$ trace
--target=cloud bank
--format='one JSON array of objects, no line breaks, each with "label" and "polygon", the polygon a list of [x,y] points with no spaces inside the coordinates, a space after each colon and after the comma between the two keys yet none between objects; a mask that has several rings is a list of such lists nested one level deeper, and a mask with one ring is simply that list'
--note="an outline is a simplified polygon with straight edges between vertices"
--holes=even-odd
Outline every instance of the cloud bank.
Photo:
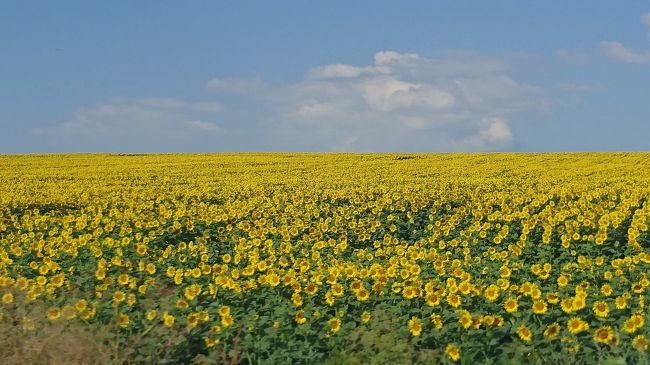
[{"label": "cloud bank", "polygon": [[340,63],[321,65],[306,71],[299,81],[282,85],[269,83],[260,78],[215,78],[206,83],[207,92],[220,95],[215,99],[231,101],[226,106],[212,101],[191,101],[161,97],[114,101],[78,110],[69,120],[51,127],[33,131],[58,150],[71,151],[188,151],[252,150],[261,151],[463,151],[510,150],[517,142],[512,127],[518,118],[525,118],[526,113],[548,112],[551,103],[542,89],[514,79],[509,63],[502,59],[471,54],[457,54],[439,58],[429,58],[413,53],[402,53],[389,50],[377,52],[367,65],[355,65]]},{"label": "cloud bank", "polygon": [[418,151],[500,150],[510,148],[515,140],[511,127],[514,116],[527,112],[548,110],[551,103],[540,88],[517,81],[510,74],[510,67],[504,60],[465,54],[436,59],[427,58],[417,54],[383,51],[375,54],[373,62],[369,65],[357,66],[339,63],[320,66],[308,71],[301,81],[289,85],[274,86],[257,79],[212,79],[207,84],[208,90],[245,95],[263,104],[269,109],[269,117],[261,125],[265,132],[265,144],[274,149],[383,151],[389,150]]},{"label": "cloud bank", "polygon": [[43,138],[43,142],[63,151],[103,151],[107,152],[122,151],[167,151],[184,150],[196,140],[219,136],[223,129],[210,119],[206,120],[200,119],[222,110],[220,103],[202,102],[190,103],[172,98],[148,98],[134,101],[117,101],[78,110],[70,120],[47,128],[33,130],[31,134]]}]

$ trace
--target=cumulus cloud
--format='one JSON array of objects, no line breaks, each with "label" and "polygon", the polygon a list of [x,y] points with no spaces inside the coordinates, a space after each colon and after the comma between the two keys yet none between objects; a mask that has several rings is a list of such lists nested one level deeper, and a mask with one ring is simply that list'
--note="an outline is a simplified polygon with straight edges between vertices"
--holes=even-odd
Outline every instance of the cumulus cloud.
[{"label": "cumulus cloud", "polygon": [[622,62],[626,63],[639,64],[645,64],[650,63],[650,51],[637,51],[629,48],[625,46],[619,42],[603,41],[601,44],[601,48],[605,55],[612,59]]},{"label": "cumulus cloud", "polygon": [[269,148],[278,149],[384,151],[389,150],[418,151],[508,149],[515,141],[510,125],[519,113],[542,112],[550,109],[550,102],[540,88],[517,81],[511,76],[509,64],[500,59],[469,54],[460,54],[434,59],[415,54],[392,51],[377,52],[370,64],[358,66],[339,63],[320,66],[308,71],[302,81],[282,86],[270,85],[258,79],[213,79],[208,82],[207,89],[249,95],[261,101],[269,109],[270,117],[261,125]]},{"label": "cumulus cloud", "polygon": [[[636,50],[626,46],[619,42],[615,41],[603,41],[600,45],[601,49],[606,56],[614,60],[625,63],[636,64],[650,64],[650,50]],[[642,15],[641,19],[643,23],[647,28],[647,34],[650,39],[650,13]]]},{"label": "cumulus cloud", "polygon": [[44,142],[59,150],[68,151],[162,151],[187,149],[188,143],[208,137],[218,137],[223,130],[213,121],[202,120],[191,114],[187,103],[173,99],[159,98],[151,98],[142,100],[113,102],[78,110],[71,119],[48,128],[34,130],[33,135],[43,138]]}]

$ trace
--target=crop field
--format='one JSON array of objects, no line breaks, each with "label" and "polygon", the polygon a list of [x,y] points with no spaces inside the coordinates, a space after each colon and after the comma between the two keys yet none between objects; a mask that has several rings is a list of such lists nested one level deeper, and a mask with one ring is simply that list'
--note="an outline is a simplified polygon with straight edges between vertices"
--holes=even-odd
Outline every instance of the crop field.
[{"label": "crop field", "polygon": [[0,357],[8,363],[180,364],[184,363],[265,364],[388,364],[437,363],[648,364],[650,256],[650,153],[442,154],[241,154],[187,155],[0,155]]}]

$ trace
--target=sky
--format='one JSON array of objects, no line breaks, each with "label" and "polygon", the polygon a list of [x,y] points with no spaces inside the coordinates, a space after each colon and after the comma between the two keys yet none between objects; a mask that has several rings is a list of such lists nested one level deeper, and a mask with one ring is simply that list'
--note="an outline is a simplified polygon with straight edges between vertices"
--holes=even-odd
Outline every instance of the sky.
[{"label": "sky", "polygon": [[650,151],[650,1],[428,1],[424,2],[372,1],[55,1],[3,0],[0,15],[0,153],[296,151],[426,152],[499,151]]}]

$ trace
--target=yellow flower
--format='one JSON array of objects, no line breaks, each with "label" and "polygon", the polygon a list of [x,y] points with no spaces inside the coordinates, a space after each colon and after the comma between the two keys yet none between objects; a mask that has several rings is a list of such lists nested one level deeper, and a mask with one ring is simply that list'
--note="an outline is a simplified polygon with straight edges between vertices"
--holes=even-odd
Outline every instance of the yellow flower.
[{"label": "yellow flower", "polygon": [[611,296],[613,292],[612,286],[608,284],[604,284],[601,288],[601,293],[606,296]]},{"label": "yellow flower", "polygon": [[126,296],[124,292],[120,291],[116,291],[113,296],[113,300],[115,303],[119,303],[123,302],[126,298]]},{"label": "yellow flower", "polygon": [[189,304],[183,299],[178,299],[176,303],[176,307],[180,309],[185,309],[189,307]]},{"label": "yellow flower", "polygon": [[84,299],[79,299],[75,304],[75,308],[78,312],[82,312],[83,311],[87,308],[88,302]]},{"label": "yellow flower", "polygon": [[125,285],[129,284],[130,280],[130,279],[129,275],[125,274],[120,274],[118,277],[118,283],[121,285]]},{"label": "yellow flower", "polygon": [[510,297],[505,300],[504,305],[505,310],[509,313],[513,313],[517,311],[518,309],[518,302],[516,298]]},{"label": "yellow flower", "polygon": [[634,348],[635,348],[640,352],[647,352],[649,347],[649,342],[645,335],[638,335],[632,340],[632,344]]},{"label": "yellow flower", "polygon": [[577,334],[584,331],[589,330],[589,326],[585,321],[578,317],[572,317],[567,323],[567,327],[569,331],[573,334]]},{"label": "yellow flower", "polygon": [[606,302],[602,301],[596,301],[593,305],[592,309],[594,313],[597,317],[604,318],[608,317],[609,311],[609,306]]},{"label": "yellow flower", "polygon": [[357,300],[361,301],[365,301],[369,299],[369,293],[366,289],[362,289],[356,292],[356,296]]},{"label": "yellow flower", "polygon": [[417,317],[413,316],[408,322],[408,326],[410,331],[413,336],[420,336],[423,328],[420,319]]},{"label": "yellow flower", "polygon": [[457,308],[462,304],[461,300],[459,296],[455,294],[451,294],[447,296],[447,303],[452,307]]},{"label": "yellow flower", "polygon": [[609,343],[613,340],[614,336],[614,333],[610,326],[603,326],[594,331],[593,340],[598,343],[605,343],[605,344]]},{"label": "yellow flower", "polygon": [[467,329],[472,326],[473,323],[471,314],[468,311],[464,310],[459,312],[459,324],[460,324],[462,328]]},{"label": "yellow flower", "polygon": [[459,347],[454,344],[448,344],[446,347],[445,351],[448,358],[455,362],[459,360],[461,356]]},{"label": "yellow flower", "polygon": [[340,330],[341,326],[341,320],[337,318],[330,318],[332,319],[328,320],[328,325],[332,333],[336,333]]},{"label": "yellow flower", "polygon": [[495,301],[499,296],[499,287],[493,284],[492,284],[486,289],[484,294],[486,299],[491,302]]},{"label": "yellow flower", "polygon": [[130,319],[128,315],[124,314],[120,314],[118,317],[118,323],[121,328],[125,328],[129,326],[130,322]]},{"label": "yellow flower", "polygon": [[172,315],[168,313],[170,312],[165,311],[163,315],[163,321],[165,326],[167,327],[171,327],[173,326],[175,322],[175,317]]},{"label": "yellow flower", "polygon": [[361,322],[365,324],[366,323],[367,323],[371,320],[372,316],[370,312],[364,311],[361,316]]},{"label": "yellow flower", "polygon": [[295,320],[297,324],[303,324],[307,322],[307,319],[305,315],[304,311],[300,310],[298,311],[297,311],[295,316]]},{"label": "yellow flower", "polygon": [[540,300],[536,300],[533,304],[532,308],[534,313],[537,314],[545,314],[547,311],[547,305],[544,301]]},{"label": "yellow flower", "polygon": [[150,310],[149,310],[146,315],[146,319],[149,321],[153,321],[156,317],[158,312],[154,309]]},{"label": "yellow flower", "polygon": [[51,321],[56,321],[61,315],[61,313],[59,309],[54,307],[52,307],[47,310],[47,318]]},{"label": "yellow flower", "polygon": [[66,319],[69,320],[71,320],[75,318],[76,317],[76,313],[75,309],[71,306],[66,305],[66,306],[63,307],[61,311],[61,316]]},{"label": "yellow flower", "polygon": [[520,325],[517,329],[516,332],[521,340],[528,343],[532,341],[532,332],[528,327],[524,325]]},{"label": "yellow flower", "polygon": [[545,337],[549,339],[553,339],[557,337],[561,331],[561,327],[560,327],[559,323],[555,322],[547,327],[543,333]]},{"label": "yellow flower", "polygon": [[14,297],[12,293],[5,293],[2,297],[2,303],[5,304],[9,304],[13,303],[14,299]]},{"label": "yellow flower", "polygon": [[561,309],[566,313],[570,313],[574,311],[573,308],[573,299],[571,298],[566,298],[561,301]]},{"label": "yellow flower", "polygon": [[637,314],[632,315],[631,319],[632,319],[636,327],[639,328],[643,327],[645,323],[644,316],[641,314],[637,313]]}]

